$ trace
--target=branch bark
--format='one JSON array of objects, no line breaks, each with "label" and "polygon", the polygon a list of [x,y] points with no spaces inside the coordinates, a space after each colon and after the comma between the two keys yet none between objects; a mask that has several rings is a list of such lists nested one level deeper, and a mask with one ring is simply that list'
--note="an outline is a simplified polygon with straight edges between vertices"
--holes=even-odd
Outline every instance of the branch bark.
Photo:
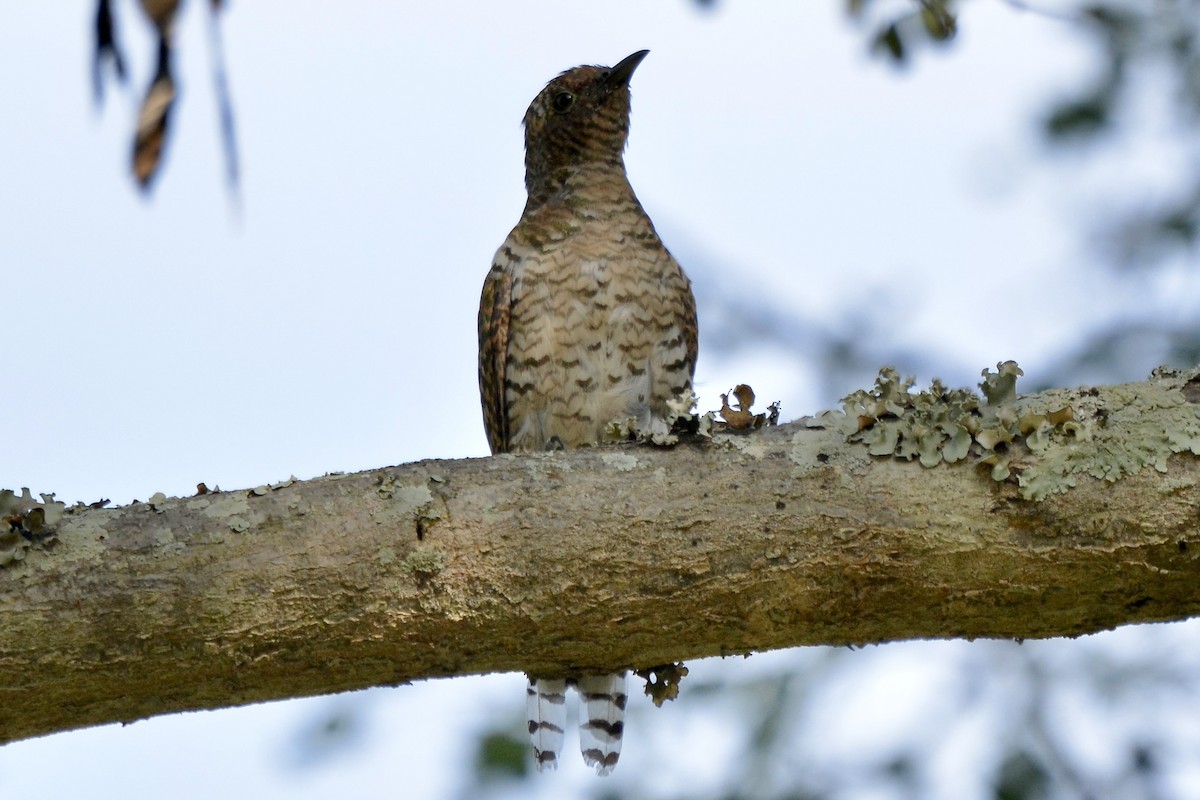
[{"label": "branch bark", "polygon": [[[869,458],[841,432],[791,424],[745,436],[718,435],[713,442],[664,449],[624,446],[528,456],[425,462],[301,482],[110,509],[75,509],[58,524],[55,536],[0,572],[0,692],[0,741],[183,710],[220,707],[444,676],[516,670],[545,675],[653,666],[686,659],[812,644],[856,644],[915,638],[1072,636],[1136,622],[1180,619],[1200,613],[1199,460],[1188,452],[1112,483],[1079,476],[1073,489],[1040,502],[1022,499],[1014,482],[991,480],[988,468],[966,463],[927,469],[914,462]],[[1152,383],[1088,391],[1095,404],[1115,406],[1163,389]],[[1129,424],[1105,412],[1115,429],[1144,431],[1162,410],[1151,403]],[[1175,406],[1192,403],[1178,380],[1168,388]],[[1042,396],[1048,408],[1062,402],[1062,392]]]}]

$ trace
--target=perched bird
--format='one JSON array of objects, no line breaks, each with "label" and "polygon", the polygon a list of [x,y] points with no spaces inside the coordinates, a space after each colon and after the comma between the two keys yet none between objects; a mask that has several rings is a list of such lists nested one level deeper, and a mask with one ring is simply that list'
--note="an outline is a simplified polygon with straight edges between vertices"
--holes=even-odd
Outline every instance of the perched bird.
[{"label": "perched bird", "polygon": [[[642,432],[664,428],[672,406],[689,406],[697,351],[696,307],[688,278],[660,240],[627,179],[623,156],[629,129],[631,75],[649,51],[630,54],[614,67],[580,66],[558,75],[535,97],[524,118],[527,202],[520,220],[498,251],[483,288],[479,314],[479,378],[485,428],[492,452],[531,452],[597,444],[609,422],[635,419]],[[606,775],[619,759],[626,695],[623,674],[582,677],[576,681],[587,712],[581,715],[580,745],[585,761]],[[538,770],[556,767],[565,729],[567,679],[531,678],[528,694],[529,726]]]}]

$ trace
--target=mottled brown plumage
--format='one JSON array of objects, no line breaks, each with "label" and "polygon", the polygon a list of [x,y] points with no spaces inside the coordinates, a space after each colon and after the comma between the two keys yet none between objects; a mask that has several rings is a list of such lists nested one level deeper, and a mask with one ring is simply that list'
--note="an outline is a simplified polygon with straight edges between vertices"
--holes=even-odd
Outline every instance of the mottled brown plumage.
[{"label": "mottled brown plumage", "polygon": [[[648,51],[631,55],[614,67],[580,66],[560,74],[537,95],[525,115],[527,201],[522,217],[498,251],[483,288],[479,316],[479,378],[486,434],[493,454],[597,444],[610,421],[636,418],[640,429],[648,432],[665,427],[670,402],[690,397],[697,350],[696,310],[690,283],[657,234],[628,181],[623,160],[630,116],[629,78]],[[584,761],[606,775],[619,759],[624,726],[625,674],[579,677],[576,685],[583,701],[579,738]],[[533,678],[528,691],[528,721],[537,769],[556,768],[566,722],[564,678]]]},{"label": "mottled brown plumage", "polygon": [[611,68],[582,65],[559,75],[538,94],[525,114],[527,203],[521,219],[497,253],[483,289],[479,318],[479,376],[486,432],[493,452],[528,451],[596,444],[608,422],[635,417],[642,429],[650,429],[668,415],[668,401],[690,392],[697,351],[696,311],[688,279],[662,243],[627,179],[623,158],[630,116],[629,77],[648,51],[640,51]]}]

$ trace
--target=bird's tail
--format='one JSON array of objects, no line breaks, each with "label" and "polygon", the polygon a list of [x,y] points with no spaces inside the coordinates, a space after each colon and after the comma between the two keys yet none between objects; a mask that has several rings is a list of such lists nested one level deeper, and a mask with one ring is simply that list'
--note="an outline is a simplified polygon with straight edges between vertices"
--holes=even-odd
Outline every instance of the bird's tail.
[{"label": "bird's tail", "polygon": [[562,749],[566,724],[566,708],[565,704],[566,680],[562,679],[531,679],[527,691],[527,706],[528,726],[538,771],[558,768],[558,756]]},{"label": "bird's tail", "polygon": [[617,763],[621,748],[627,699],[626,688],[626,672],[616,674],[581,677],[576,685],[581,696],[580,745],[584,760],[590,766],[595,766],[599,775],[608,775]]}]

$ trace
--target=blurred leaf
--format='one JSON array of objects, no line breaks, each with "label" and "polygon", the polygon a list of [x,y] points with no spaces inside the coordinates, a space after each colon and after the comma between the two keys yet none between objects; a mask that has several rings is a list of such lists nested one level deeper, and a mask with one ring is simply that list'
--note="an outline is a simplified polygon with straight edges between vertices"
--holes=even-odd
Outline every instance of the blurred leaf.
[{"label": "blurred leaf", "polygon": [[1009,756],[1001,767],[997,778],[994,797],[998,800],[1040,800],[1049,796],[1050,776],[1044,767],[1023,750]]},{"label": "blurred leaf", "polygon": [[954,36],[957,29],[957,22],[955,17],[940,0],[926,0],[922,4],[920,16],[925,29],[931,38],[937,41],[943,41]]},{"label": "blurred leaf", "polygon": [[1072,137],[1082,138],[1095,136],[1109,125],[1112,113],[1111,107],[1114,99],[1110,91],[1102,91],[1082,99],[1067,102],[1055,109],[1045,121],[1045,131],[1052,140],[1060,140]]},{"label": "blurred leaf", "polygon": [[148,89],[138,114],[132,157],[132,169],[139,186],[144,190],[149,188],[153,179],[158,173],[170,124],[171,113],[177,95],[174,82],[164,60],[158,75]]},{"label": "blurred leaf", "polygon": [[[144,191],[148,190],[161,170],[164,152],[171,134],[171,119],[177,96],[177,89],[172,69],[175,34],[175,20],[181,0],[140,0],[140,6],[145,17],[157,31],[157,65],[138,110],[131,160],[131,170],[139,187]],[[213,76],[225,162],[226,183],[236,200],[240,169],[238,160],[233,112],[217,18],[218,13],[225,4],[221,0],[210,0],[210,42],[213,60]],[[125,79],[125,63],[117,42],[112,0],[98,0],[94,28],[94,52],[92,61],[93,87],[97,102],[102,102],[106,65],[111,62],[118,80]]]},{"label": "blurred leaf", "polygon": [[846,13],[852,17],[859,17],[863,14],[867,0],[846,0]]},{"label": "blurred leaf", "polygon": [[886,52],[895,62],[903,62],[905,58],[905,50],[904,43],[900,36],[897,24],[893,23],[885,28],[877,35],[872,48],[874,52]]},{"label": "blurred leaf", "polygon": [[1168,214],[1160,220],[1158,227],[1164,238],[1176,239],[1183,243],[1188,244],[1195,242],[1197,233],[1197,208],[1191,207],[1178,209]]},{"label": "blurred leaf", "polygon": [[103,101],[104,83],[104,68],[106,63],[111,61],[116,78],[120,82],[125,82],[126,70],[123,56],[116,39],[116,31],[111,9],[110,0],[98,0],[95,24],[95,45],[92,68],[93,72],[93,89],[97,105]]},{"label": "blurred leaf", "polygon": [[1200,178],[1194,177],[1190,180],[1195,184],[1190,195],[1176,198],[1139,211],[1125,210],[1124,217],[1113,220],[1110,226],[1112,232],[1104,242],[1116,256],[1121,265],[1129,267],[1144,267],[1154,265],[1180,253],[1186,257],[1193,255],[1200,238]]},{"label": "blurred leaf", "polygon": [[476,754],[475,764],[480,782],[486,783],[501,777],[510,778],[525,778],[529,772],[530,759],[528,754],[529,746],[527,739],[512,735],[506,731],[493,731],[485,734],[480,740]]},{"label": "blurred leaf", "polygon": [[330,760],[353,753],[361,746],[365,733],[364,717],[369,701],[363,694],[357,694],[334,698],[317,714],[295,732],[285,754],[286,761],[294,769],[315,769],[327,764]]},{"label": "blurred leaf", "polygon": [[888,760],[882,766],[882,770],[888,777],[889,782],[900,785],[912,785],[918,773],[916,760],[912,755],[904,754]]},{"label": "blurred leaf", "polygon": [[875,31],[870,42],[871,52],[883,56],[896,66],[907,64],[916,48],[923,44],[948,42],[953,39],[957,31],[957,21],[953,9],[954,2],[946,0],[912,0],[901,5],[906,11],[898,16],[894,13],[873,20],[868,18],[869,5],[867,0],[848,0],[846,8],[849,17]]},{"label": "blurred leaf", "polygon": [[1134,746],[1131,756],[1134,771],[1139,774],[1147,775],[1155,773],[1158,769],[1158,764],[1155,755],[1154,749],[1151,745],[1143,744],[1138,744]]},{"label": "blurred leaf", "polygon": [[1096,4],[1082,8],[1083,15],[1091,21],[1101,27],[1109,38],[1114,41],[1119,40],[1128,41],[1136,37],[1140,31],[1139,17],[1129,10],[1113,5]]}]

